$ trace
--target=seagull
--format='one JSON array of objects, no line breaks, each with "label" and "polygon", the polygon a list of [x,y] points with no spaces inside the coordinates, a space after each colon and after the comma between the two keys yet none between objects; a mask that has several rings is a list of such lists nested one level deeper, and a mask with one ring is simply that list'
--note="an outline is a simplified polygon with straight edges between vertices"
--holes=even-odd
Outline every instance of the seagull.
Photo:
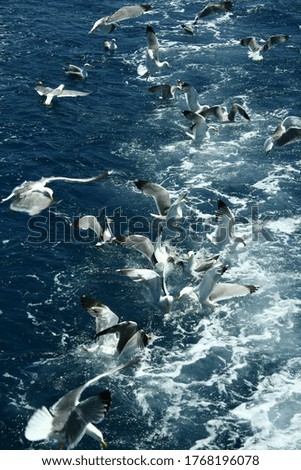
[{"label": "seagull", "polygon": [[187,110],[183,110],[183,114],[187,119],[191,120],[193,124],[191,128],[192,133],[186,132],[186,135],[190,137],[194,140],[200,142],[204,140],[210,141],[210,130],[218,131],[217,127],[213,125],[208,125],[205,118],[201,115],[197,113]]},{"label": "seagull", "polygon": [[50,105],[54,97],[60,98],[61,97],[69,97],[86,96],[90,94],[89,92],[85,92],[74,90],[66,90],[64,84],[59,85],[57,88],[52,88],[43,86],[42,82],[38,82],[35,87],[35,89],[40,96],[46,96],[46,99],[44,103],[46,106]]},{"label": "seagull", "polygon": [[227,266],[221,264],[215,265],[210,269],[206,271],[201,281],[195,286],[187,286],[182,289],[179,295],[179,301],[184,297],[182,296],[187,296],[203,305],[213,308],[217,306],[215,302],[236,297],[242,297],[257,291],[258,287],[251,285],[245,285],[230,283],[219,283],[220,278],[227,269]]},{"label": "seagull", "polygon": [[219,122],[225,123],[223,122],[233,122],[235,121],[235,117],[237,113],[239,114],[247,120],[250,120],[250,118],[246,111],[238,104],[234,103],[231,108],[231,112],[228,112],[226,107],[220,105],[216,105],[203,110],[199,112],[205,118],[214,116],[212,117],[216,118]]},{"label": "seagull", "polygon": [[220,256],[220,254],[218,254],[208,258],[203,256],[205,255],[199,251],[198,252],[190,251],[188,253],[188,261],[185,268],[186,272],[187,272],[193,276],[198,277],[201,272],[202,274],[209,269],[211,269],[217,262]]},{"label": "seagull", "polygon": [[155,249],[153,244],[151,240],[147,237],[143,235],[137,234],[125,236],[117,236],[114,241],[119,245],[135,249],[147,257],[148,260],[155,266],[158,262],[155,255]]},{"label": "seagull", "polygon": [[93,68],[93,66],[91,64],[87,63],[85,63],[82,68],[72,64],[67,64],[68,66],[68,70],[66,67],[64,70],[66,74],[74,78],[78,78],[85,79],[88,75],[87,68]]},{"label": "seagull", "polygon": [[146,57],[146,66],[140,64],[137,71],[139,76],[147,76],[152,75],[158,72],[161,68],[165,67],[170,67],[170,64],[166,61],[161,62],[159,58],[159,43],[155,32],[153,28],[149,24],[146,29],[147,42]]},{"label": "seagull", "polygon": [[98,440],[105,446],[102,434],[92,423],[98,423],[103,420],[111,404],[111,393],[107,390],[95,395],[91,396],[83,401],[79,401],[82,394],[86,388],[94,384],[104,377],[117,372],[133,364],[138,361],[133,360],[125,364],[122,364],[104,373],[98,375],[72,390],[58,400],[49,410],[44,406],[35,411],[28,422],[25,431],[25,436],[29,441],[54,440],[61,442],[69,449],[74,449],[83,437],[85,433]]},{"label": "seagull", "polygon": [[82,183],[90,182],[102,179],[108,176],[109,172],[106,171],[98,175],[90,178],[51,177],[45,178],[44,177],[37,181],[24,181],[21,185],[14,188],[10,195],[0,201],[1,204],[12,198],[14,199],[10,205],[10,209],[19,212],[25,212],[31,215],[37,215],[43,210],[51,205],[53,201],[53,190],[45,185],[49,183],[60,180],[64,181]]},{"label": "seagull", "polygon": [[137,17],[147,12],[152,8],[150,5],[146,4],[141,4],[143,5],[136,5],[126,6],[122,7],[112,14],[110,15],[106,21],[107,24],[112,23],[118,23],[118,22]]},{"label": "seagull", "polygon": [[118,341],[116,346],[116,350],[118,354],[123,356],[129,355],[136,354],[138,350],[142,350],[148,345],[150,338],[143,330],[137,330],[137,323],[133,321],[123,321],[99,332],[96,334],[95,339],[97,339],[104,336],[113,334],[118,336]]},{"label": "seagull", "polygon": [[198,13],[196,15],[193,24],[197,24],[200,18],[203,18],[214,13],[224,13],[231,10],[232,9],[234,5],[232,1],[223,1],[225,2],[214,3],[210,3],[202,10]]},{"label": "seagull", "polygon": [[96,336],[100,332],[109,328],[117,324],[120,318],[106,305],[102,303],[93,297],[86,296],[85,294],[80,297],[80,302],[82,306],[95,320],[96,332]]},{"label": "seagull", "polygon": [[207,238],[215,245],[217,245],[220,247],[230,244],[236,247],[240,242],[245,246],[245,242],[242,237],[236,237],[234,233],[235,216],[223,200],[219,199],[217,202],[218,207],[215,215],[217,220],[218,224],[215,230],[212,234],[207,234]]},{"label": "seagull", "polygon": [[181,24],[181,26],[183,30],[184,31],[189,35],[191,36],[194,35],[194,28],[193,30],[192,26],[185,24]]},{"label": "seagull", "polygon": [[145,194],[152,196],[155,200],[156,204],[159,214],[155,214],[151,213],[151,215],[155,217],[159,220],[163,220],[167,222],[172,218],[177,220],[183,217],[182,209],[182,205],[187,194],[187,193],[182,194],[175,202],[171,203],[169,192],[163,187],[161,185],[144,180],[136,180],[135,183],[136,187],[140,190]]},{"label": "seagull", "polygon": [[196,89],[191,85],[189,83],[178,80],[178,84],[180,89],[185,95],[186,104],[188,108],[188,110],[197,113],[199,113],[209,108],[209,106],[207,105],[201,105],[199,102],[199,95]]},{"label": "seagull", "polygon": [[109,18],[109,16],[105,16],[96,21],[93,25],[88,34],[91,34],[96,32],[96,30],[99,30],[105,34],[109,34],[113,32],[116,28],[116,25],[113,23],[109,23],[108,25],[107,21]]},{"label": "seagull", "polygon": [[281,34],[281,35],[270,36],[261,46],[253,36],[244,38],[240,41],[240,45],[247,46],[249,50],[247,55],[252,59],[257,61],[263,59],[262,52],[266,52],[271,46],[282,43],[289,39],[290,37],[289,35],[285,35]]},{"label": "seagull", "polygon": [[[101,29],[104,32],[108,33],[112,32],[115,28],[117,23],[125,20],[134,18],[139,16],[147,12],[151,9],[151,6],[146,4],[142,5],[137,5],[125,6],[119,9],[110,15],[99,19],[94,24],[88,34],[94,33],[97,29]],[[111,26],[114,29],[110,29]]]},{"label": "seagull", "polygon": [[104,217],[104,229],[101,225],[95,216],[91,215],[86,215],[74,221],[73,225],[80,230],[92,230],[96,234],[98,241],[96,246],[100,246],[106,243],[110,242],[114,239],[110,224],[113,221],[108,217]]},{"label": "seagull", "polygon": [[165,100],[172,99],[176,98],[180,92],[180,91],[179,87],[175,85],[163,84],[158,84],[160,85],[155,85],[148,88],[148,92],[149,91],[153,93],[159,97]]},{"label": "seagull", "polygon": [[271,151],[274,145],[283,146],[296,141],[301,140],[301,118],[296,116],[288,116],[277,126],[273,134],[265,140],[264,147],[264,151],[267,153]]},{"label": "seagull", "polygon": [[109,40],[104,41],[103,45],[105,49],[109,51],[113,51],[117,49],[117,44],[115,39],[113,37],[113,39],[109,41]]},{"label": "seagull", "polygon": [[145,284],[151,294],[153,306],[162,310],[166,312],[169,312],[172,306],[173,301],[173,297],[169,294],[166,287],[165,278],[155,271],[150,269],[133,269],[128,268],[124,269],[118,269],[117,272],[123,275],[130,277],[135,282],[141,282]]}]

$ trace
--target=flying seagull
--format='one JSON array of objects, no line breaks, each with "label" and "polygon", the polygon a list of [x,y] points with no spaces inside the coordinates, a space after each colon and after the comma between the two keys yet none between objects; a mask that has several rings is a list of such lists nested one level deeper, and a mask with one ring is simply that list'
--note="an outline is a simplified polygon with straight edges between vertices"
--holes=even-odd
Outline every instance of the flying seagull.
[{"label": "flying seagull", "polygon": [[46,96],[46,99],[44,103],[46,106],[50,105],[54,97],[60,98],[63,97],[69,97],[86,96],[90,94],[89,92],[85,92],[74,90],[69,90],[65,89],[65,85],[63,84],[60,85],[56,88],[52,88],[43,86],[42,82],[38,82],[35,87],[35,89],[40,96]]},{"label": "flying seagull", "polygon": [[121,274],[131,278],[135,282],[140,283],[144,283],[148,290],[151,296],[151,300],[154,307],[162,310],[166,312],[170,311],[173,303],[173,298],[168,292],[166,287],[165,278],[155,271],[150,269],[134,269],[126,268],[124,269],[118,269],[117,272]]},{"label": "flying seagull", "polygon": [[247,120],[251,119],[243,107],[236,103],[233,103],[230,112],[228,112],[227,108],[220,105],[216,105],[203,110],[199,112],[203,117],[208,118],[214,117],[216,119],[220,122],[224,123],[225,122],[235,122],[235,117],[238,113]]},{"label": "flying seagull", "polygon": [[70,76],[74,78],[76,78],[85,79],[88,75],[87,68],[93,68],[92,64],[86,63],[81,67],[71,64],[67,64],[68,68],[64,68],[65,73]]},{"label": "flying seagull", "polygon": [[80,398],[86,388],[96,383],[104,377],[117,372],[137,362],[134,360],[124,364],[122,364],[104,373],[98,375],[72,390],[58,400],[49,410],[44,406],[35,411],[28,422],[25,431],[25,437],[30,441],[51,440],[55,440],[63,444],[69,449],[73,449],[78,444],[85,434],[85,433],[98,440],[105,446],[102,434],[93,424],[101,422],[105,416],[111,404],[111,393],[107,390],[81,401]]},{"label": "flying seagull", "polygon": [[195,141],[201,142],[204,140],[210,141],[210,130],[219,131],[215,125],[208,125],[205,118],[201,115],[188,110],[184,110],[183,115],[193,123],[191,129],[191,133],[187,132],[185,133]]},{"label": "flying seagull", "polygon": [[[151,5],[142,4],[144,5],[136,5],[126,6],[122,7],[110,15],[99,19],[94,24],[88,34],[94,33],[98,29],[100,29],[104,32],[108,33],[112,32],[115,28],[117,23],[125,20],[134,18],[139,16],[147,12],[151,9]],[[114,29],[110,29],[111,26]]]},{"label": "flying seagull", "polygon": [[225,13],[233,8],[234,5],[232,1],[225,1],[223,2],[213,3],[209,3],[205,8],[198,13],[196,15],[193,24],[197,24],[199,20],[200,19],[208,16],[209,15],[216,13]]},{"label": "flying seagull", "polygon": [[273,134],[265,140],[264,147],[264,151],[267,153],[271,151],[274,145],[283,146],[296,141],[301,140],[301,118],[296,116],[288,116],[277,126]]},{"label": "flying seagull", "polygon": [[95,339],[97,339],[106,335],[117,334],[118,338],[116,349],[118,354],[124,356],[127,354],[137,353],[137,350],[142,350],[148,345],[150,337],[142,330],[137,330],[137,323],[133,321],[123,321],[99,332],[96,334]]},{"label": "flying seagull", "polygon": [[108,50],[109,51],[115,51],[117,48],[118,47],[115,39],[114,38],[111,40],[107,40],[103,42],[104,49]]},{"label": "flying seagull", "polygon": [[91,215],[86,215],[81,217],[74,222],[73,226],[81,230],[92,230],[96,234],[98,241],[96,246],[100,246],[106,243],[111,242],[114,238],[110,225],[112,221],[109,217],[104,217],[104,229],[100,223],[95,216]]},{"label": "flying seagull", "polygon": [[217,222],[217,226],[215,230],[212,234],[207,234],[207,238],[215,245],[218,245],[220,248],[229,244],[233,245],[235,248],[240,242],[245,246],[245,242],[242,237],[236,237],[234,232],[235,218],[233,213],[222,199],[217,200],[217,210],[215,216]]},{"label": "flying seagull", "polygon": [[154,245],[151,240],[147,237],[143,235],[137,234],[125,236],[118,236],[113,240],[119,245],[124,246],[129,248],[133,248],[141,253],[154,265],[158,263],[155,254],[155,249]]},{"label": "flying seagull", "polygon": [[200,113],[205,110],[209,108],[209,106],[207,105],[201,105],[199,101],[199,95],[196,89],[191,85],[189,83],[178,80],[178,83],[180,90],[184,93],[187,107],[188,107],[188,110],[196,113]]},{"label": "flying seagull", "polygon": [[251,285],[246,285],[230,283],[220,283],[219,281],[224,272],[227,270],[227,266],[219,264],[220,265],[215,265],[210,269],[206,271],[201,281],[195,286],[187,286],[182,289],[179,295],[180,300],[183,296],[187,296],[203,305],[205,305],[213,308],[217,306],[216,302],[227,299],[245,296],[258,290],[258,287]]},{"label": "flying seagull", "polygon": [[157,84],[159,85],[155,85],[148,88],[148,91],[165,100],[176,98],[180,92],[180,91],[179,87],[175,85],[163,84]]},{"label": "flying seagull", "polygon": [[102,179],[108,176],[109,172],[106,171],[98,175],[90,178],[51,177],[45,178],[44,177],[37,181],[24,181],[21,185],[14,188],[10,195],[0,201],[1,204],[12,198],[14,199],[10,205],[10,209],[20,212],[25,212],[31,215],[36,215],[53,203],[53,190],[45,185],[54,181],[63,181],[81,183],[86,183]]},{"label": "flying seagull", "polygon": [[182,212],[182,206],[187,193],[182,194],[175,202],[171,203],[169,192],[163,187],[161,185],[144,180],[138,180],[134,182],[137,188],[147,195],[152,196],[155,200],[156,204],[159,214],[154,214],[152,213],[150,214],[158,219],[167,221],[172,218],[177,219],[181,219],[183,215]]},{"label": "flying seagull", "polygon": [[271,36],[262,44],[258,43],[254,36],[244,38],[239,42],[243,46],[247,46],[249,50],[248,51],[248,56],[252,59],[257,61],[263,59],[262,52],[266,52],[271,46],[282,43],[288,40],[290,36],[281,34],[282,35],[277,35]]},{"label": "flying seagull", "polygon": [[146,29],[147,44],[146,55],[146,65],[139,64],[137,72],[139,76],[147,76],[152,75],[156,73],[165,66],[170,68],[170,64],[166,61],[160,61],[159,56],[159,42],[157,38],[156,34],[152,26],[148,25]]}]

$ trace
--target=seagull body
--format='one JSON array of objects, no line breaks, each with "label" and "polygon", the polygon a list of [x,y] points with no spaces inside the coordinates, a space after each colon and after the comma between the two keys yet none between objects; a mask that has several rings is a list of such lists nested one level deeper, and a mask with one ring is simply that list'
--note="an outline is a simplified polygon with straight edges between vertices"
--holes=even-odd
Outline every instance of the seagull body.
[{"label": "seagull body", "polygon": [[192,26],[185,24],[181,24],[181,26],[183,30],[184,31],[189,35],[191,36],[194,35],[194,28],[193,30]]},{"label": "seagull body", "polygon": [[104,377],[112,374],[134,363],[135,362],[131,361],[129,363],[120,365],[104,373],[98,375],[72,390],[58,400],[49,410],[44,406],[36,411],[29,420],[25,430],[25,436],[29,441],[52,440],[56,440],[63,443],[69,450],[75,447],[86,433],[99,440],[101,438],[104,445],[102,434],[92,423],[99,423],[104,418],[111,404],[111,393],[107,390],[90,397],[80,402],[80,398],[85,389],[94,384]]},{"label": "seagull body", "polygon": [[245,243],[242,237],[236,237],[234,233],[235,216],[226,204],[220,198],[217,203],[218,207],[216,214],[217,226],[215,230],[212,234],[207,234],[207,238],[215,245],[217,245],[221,248],[229,244],[230,244],[236,247],[241,242],[245,247]]},{"label": "seagull body", "polygon": [[264,151],[267,153],[271,151],[274,145],[283,146],[296,141],[301,140],[301,118],[296,116],[288,116],[277,126],[272,136],[267,138],[264,144]]},{"label": "seagull body", "polygon": [[122,7],[110,15],[103,17],[96,21],[89,32],[89,34],[94,33],[98,29],[102,30],[103,32],[108,33],[112,32],[115,28],[117,23],[125,20],[134,18],[139,16],[147,12],[151,9],[151,5],[147,5],[136,5],[126,6]]},{"label": "seagull body", "polygon": [[232,1],[223,1],[225,2],[214,3],[210,3],[202,10],[198,13],[196,15],[193,24],[197,24],[199,20],[200,19],[208,16],[209,15],[216,13],[225,13],[233,8],[234,5]]},{"label": "seagull body", "polygon": [[105,34],[109,34],[113,32],[116,28],[116,25],[112,23],[107,23],[109,16],[105,16],[96,21],[93,25],[88,34],[91,34],[96,32],[96,30],[99,30]]},{"label": "seagull body", "polygon": [[218,121],[222,123],[227,122],[234,122],[236,114],[239,114],[247,120],[251,120],[245,109],[238,104],[234,103],[231,108],[230,112],[228,112],[226,107],[220,105],[216,105],[203,110],[200,113],[203,117],[208,118],[214,118]]},{"label": "seagull body", "polygon": [[216,302],[235,297],[241,297],[255,292],[258,288],[252,285],[246,285],[230,283],[219,283],[220,278],[227,269],[226,265],[214,265],[212,268],[206,271],[201,281],[195,287],[188,286],[181,290],[179,297],[179,299],[186,295],[195,301],[197,301],[202,305],[208,306],[213,308],[217,306]]},{"label": "seagull body", "polygon": [[127,236],[119,236],[115,238],[115,242],[119,245],[135,249],[147,257],[150,262],[154,265],[159,261],[156,259],[154,246],[151,240],[147,237],[143,235],[137,234]]},{"label": "seagull body", "polygon": [[186,132],[186,134],[194,140],[200,142],[204,140],[210,141],[210,130],[218,131],[217,127],[213,125],[208,125],[205,118],[201,115],[197,113],[188,110],[184,110],[183,113],[186,118],[190,120],[193,124],[191,128],[192,133]]},{"label": "seagull body", "polygon": [[116,271],[121,274],[131,278],[135,282],[141,282],[145,284],[149,291],[151,295],[152,299],[152,303],[155,307],[167,312],[171,309],[173,301],[173,297],[168,293],[164,277],[161,277],[161,275],[155,271],[150,269],[119,269]]},{"label": "seagull body", "polygon": [[184,93],[187,107],[189,111],[196,113],[200,113],[205,110],[209,108],[209,106],[205,105],[201,105],[199,101],[199,95],[197,91],[193,86],[186,82],[184,82],[178,81],[179,86],[180,90]]},{"label": "seagull body", "polygon": [[36,215],[53,203],[53,189],[46,187],[47,184],[58,180],[82,183],[90,182],[98,180],[108,176],[109,172],[104,172],[94,177],[88,178],[53,177],[43,178],[37,181],[26,181],[14,189],[9,196],[1,200],[0,204],[12,198],[14,198],[10,206],[12,210],[20,212],[26,212],[30,215]]},{"label": "seagull body", "polygon": [[247,46],[249,50],[248,51],[248,56],[252,59],[256,61],[263,59],[262,52],[266,52],[271,46],[282,43],[289,39],[290,36],[286,35],[277,35],[273,36],[270,36],[263,44],[259,44],[256,39],[256,38],[252,36],[242,39],[239,43],[243,46]]},{"label": "seagull body", "polygon": [[179,87],[175,85],[163,84],[158,84],[160,85],[155,85],[149,88],[148,89],[148,90],[164,100],[172,99],[177,97],[180,91]]},{"label": "seagull body", "polygon": [[93,66],[88,63],[85,63],[82,68],[72,64],[66,64],[68,65],[68,69],[65,68],[64,70],[66,74],[74,78],[76,78],[85,79],[88,75],[87,67],[88,68],[92,68]]},{"label": "seagull body", "polygon": [[109,51],[113,51],[117,49],[117,44],[115,39],[113,37],[113,39],[109,41],[109,40],[104,41],[103,45],[105,49]]},{"label": "seagull body", "polygon": [[118,341],[116,346],[116,350],[118,354],[124,356],[134,354],[139,350],[144,349],[148,344],[149,338],[143,330],[137,331],[137,323],[132,321],[123,321],[97,333],[95,339],[97,339],[106,335],[117,335]]},{"label": "seagull body", "polygon": [[95,216],[91,215],[87,215],[80,218],[75,221],[74,226],[81,230],[92,230],[96,234],[98,241],[96,245],[99,246],[112,241],[114,238],[110,227],[111,219],[105,216],[104,223],[104,229],[101,225]]},{"label": "seagull body", "polygon": [[96,335],[100,332],[113,326],[117,324],[119,320],[118,316],[110,309],[107,305],[103,304],[93,297],[82,295],[80,299],[81,304],[84,309],[95,319]]},{"label": "seagull body", "polygon": [[188,261],[186,265],[185,270],[190,274],[195,277],[197,277],[201,274],[202,274],[209,269],[210,269],[216,264],[218,259],[221,256],[218,254],[208,258],[204,257],[203,253],[199,252],[188,251]]},{"label": "seagull body", "polygon": [[160,61],[159,56],[159,43],[155,31],[149,24],[146,29],[147,44],[146,55],[146,66],[140,65],[138,67],[138,75],[143,76],[147,76],[155,74],[162,68],[166,66],[167,67],[171,67],[167,61]]},{"label": "seagull body", "polygon": [[63,97],[69,97],[86,96],[90,94],[89,92],[85,92],[74,90],[67,90],[65,89],[65,85],[61,84],[56,88],[44,87],[42,83],[43,82],[38,82],[35,87],[35,89],[40,96],[46,96],[46,99],[44,103],[46,106],[50,105],[54,97],[60,98]]},{"label": "seagull body", "polygon": [[177,219],[182,219],[182,205],[187,194],[183,194],[173,203],[171,203],[169,192],[163,187],[161,185],[144,180],[139,180],[135,182],[136,187],[141,190],[144,194],[152,196],[155,200],[156,204],[159,214],[150,214],[158,219],[167,221],[172,218]]}]

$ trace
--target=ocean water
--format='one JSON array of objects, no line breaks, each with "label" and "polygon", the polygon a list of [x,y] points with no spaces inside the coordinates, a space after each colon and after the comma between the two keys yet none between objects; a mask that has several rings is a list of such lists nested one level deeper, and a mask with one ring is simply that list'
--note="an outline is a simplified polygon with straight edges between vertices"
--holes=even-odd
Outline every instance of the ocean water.
[{"label": "ocean water", "polygon": [[[1,199],[25,180],[37,180],[43,176],[91,177],[106,169],[114,172],[107,180],[85,184],[53,182],[54,204],[36,217],[10,210],[8,202],[0,206],[1,254],[1,392],[0,449],[49,449],[49,443],[27,441],[24,432],[29,417],[42,405],[50,407],[57,399],[86,380],[116,363],[109,355],[87,353],[82,346],[94,337],[94,323],[78,302],[81,295],[92,295],[107,305],[123,320],[133,320],[154,337],[138,364],[100,382],[90,393],[109,387],[112,393],[112,407],[100,426],[111,450],[118,449],[301,449],[300,427],[301,423],[300,208],[300,141],[264,154],[263,143],[285,116],[300,115],[301,61],[301,2],[240,0],[228,14],[206,17],[195,29],[195,36],[188,36],[179,25],[191,21],[207,2],[171,0],[152,0],[150,13],[121,23],[111,35],[119,46],[113,53],[105,51],[102,43],[109,35],[87,35],[95,20],[127,4],[121,1],[74,0],[69,2],[29,0],[25,2],[10,0],[4,6],[0,47],[1,127]],[[238,217],[237,234],[245,236],[246,246],[225,257],[229,266],[223,280],[259,286],[259,290],[251,296],[224,301],[214,310],[176,299],[181,289],[193,281],[177,267],[167,282],[175,301],[168,315],[151,307],[146,289],[115,272],[118,267],[150,267],[141,254],[111,244],[96,248],[92,233],[79,240],[70,226],[75,217],[87,214],[114,216],[114,231],[121,233],[140,231],[153,238],[156,234],[150,213],[155,211],[154,200],[135,190],[134,179],[145,179],[164,185],[174,198],[186,190],[188,203],[180,231],[163,233],[167,244],[185,259],[189,250],[200,249],[211,255],[220,250],[207,239],[204,219],[214,215],[220,197]],[[162,83],[176,84],[179,79],[196,87],[202,104],[242,104],[251,118],[219,125],[210,142],[196,143],[186,135],[190,125],[181,112],[186,108],[184,96],[166,102],[147,91],[151,85]],[[161,58],[171,65],[148,79],[138,76],[137,69],[144,61],[146,43],[145,28],[152,24],[161,45]],[[262,61],[252,61],[238,41],[247,36],[265,39],[278,33],[291,35],[288,41],[268,49]],[[62,83],[68,88],[91,92],[89,96],[55,101],[48,108],[33,87],[38,80],[53,88]],[[85,81],[71,79],[63,71],[66,62],[93,64]],[[78,449],[99,449],[99,444],[86,435],[79,444]]]}]

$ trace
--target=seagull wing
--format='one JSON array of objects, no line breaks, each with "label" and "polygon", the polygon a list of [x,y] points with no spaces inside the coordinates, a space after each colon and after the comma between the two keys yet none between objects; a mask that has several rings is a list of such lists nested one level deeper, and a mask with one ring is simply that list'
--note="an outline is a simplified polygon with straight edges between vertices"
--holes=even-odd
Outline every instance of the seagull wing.
[{"label": "seagull wing", "polygon": [[95,298],[82,295],[80,299],[81,304],[83,308],[85,308],[90,315],[95,318],[96,326],[96,334],[101,331],[106,329],[118,323],[119,319],[117,315],[107,306],[103,304],[96,299]]},{"label": "seagull wing", "polygon": [[44,85],[40,82],[38,82],[35,87],[35,89],[39,95],[43,96],[48,94],[54,90],[53,88],[42,86]]},{"label": "seagull wing", "polygon": [[282,146],[291,143],[295,141],[301,140],[301,128],[299,127],[290,127],[286,132],[282,133],[282,134],[275,142],[277,145]]},{"label": "seagull wing", "polygon": [[161,294],[161,276],[156,272],[152,270],[148,269],[119,269],[116,271],[131,278],[135,282],[143,282],[150,292],[154,300],[155,301],[159,301]]},{"label": "seagull wing", "polygon": [[126,237],[120,236],[121,237],[116,237],[114,241],[121,245],[129,248],[133,248],[145,255],[155,265],[157,262],[154,252],[154,246],[152,242],[148,237],[141,235],[137,235],[133,234]]},{"label": "seagull wing", "polygon": [[108,176],[109,176],[110,172],[106,171],[103,172],[95,176],[87,178],[81,178],[61,177],[53,177],[43,178],[39,181],[45,185],[50,182],[59,180],[71,182],[76,182],[83,183],[90,182],[102,179]]},{"label": "seagull wing", "polygon": [[273,36],[270,36],[267,41],[266,41],[262,47],[262,51],[264,52],[270,48],[273,45],[279,44],[284,42],[289,39],[290,36],[286,35],[277,35]]},{"label": "seagull wing", "polygon": [[67,449],[72,449],[78,444],[84,435],[86,430],[86,426],[91,422],[97,423],[101,421],[107,413],[111,403],[111,394],[107,389],[97,395],[88,398],[77,405],[70,415],[65,426],[65,440]]},{"label": "seagull wing", "polygon": [[228,299],[235,297],[241,297],[253,293],[259,289],[252,285],[244,285],[228,283],[216,283],[209,297],[210,301],[216,301]]},{"label": "seagull wing", "polygon": [[151,5],[134,5],[130,6],[126,6],[122,7],[115,12],[107,18],[106,22],[107,24],[114,23],[137,17],[143,14],[151,9]]},{"label": "seagull wing", "polygon": [[90,94],[90,92],[84,92],[75,90],[71,90],[63,89],[58,95],[57,93],[57,98],[64,97],[73,97],[82,96],[86,96]]},{"label": "seagull wing", "polygon": [[156,35],[154,29],[150,26],[148,25],[146,29],[147,40],[148,46],[147,45],[148,50],[151,50],[153,54],[153,59],[157,61],[159,60],[159,43]]},{"label": "seagull wing", "polygon": [[158,210],[161,215],[166,215],[171,205],[170,196],[167,190],[160,185],[143,180],[139,180],[135,182],[136,187],[141,190],[146,194],[154,197]]}]

